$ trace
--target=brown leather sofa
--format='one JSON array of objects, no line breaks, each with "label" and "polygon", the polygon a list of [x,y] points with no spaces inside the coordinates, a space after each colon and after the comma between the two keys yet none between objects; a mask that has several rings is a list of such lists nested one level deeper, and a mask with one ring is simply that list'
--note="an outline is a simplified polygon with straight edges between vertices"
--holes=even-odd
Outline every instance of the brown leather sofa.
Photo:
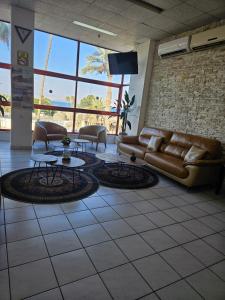
[{"label": "brown leather sofa", "polygon": [[[143,128],[139,136],[121,136],[120,141],[118,144],[118,152],[129,156],[133,151],[136,156],[146,161],[146,162],[150,167],[188,187],[208,184],[212,184],[217,182],[222,163],[224,163],[224,159],[222,159],[221,143],[216,140],[194,135],[154,128]],[[206,151],[204,157],[200,160],[185,161],[184,158],[187,153],[193,145]],[[157,152],[150,151],[147,147],[151,136],[158,136],[163,138],[160,146]]]},{"label": "brown leather sofa", "polygon": [[91,125],[83,127],[80,128],[78,137],[82,139],[86,139],[91,141],[92,143],[95,142],[96,142],[96,150],[97,152],[99,142],[100,143],[104,143],[104,144],[106,148],[107,136],[107,131],[105,126],[97,125]]},{"label": "brown leather sofa", "polygon": [[37,121],[35,124],[35,128],[33,134],[33,144],[38,140],[45,142],[46,148],[47,151],[48,147],[48,142],[51,141],[57,140],[61,140],[64,138],[63,137],[67,136],[67,130],[63,126],[50,122],[41,121]]}]

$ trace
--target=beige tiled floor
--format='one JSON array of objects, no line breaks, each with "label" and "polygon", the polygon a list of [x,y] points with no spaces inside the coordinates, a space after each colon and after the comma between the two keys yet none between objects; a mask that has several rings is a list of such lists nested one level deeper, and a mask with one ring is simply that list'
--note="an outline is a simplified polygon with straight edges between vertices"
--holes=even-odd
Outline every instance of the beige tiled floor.
[{"label": "beige tiled floor", "polygon": [[[97,300],[119,299],[128,300],[140,299],[147,300],[196,300],[200,299],[215,300],[225,300],[225,188],[218,197],[212,190],[205,189],[189,192],[184,188],[172,181],[160,176],[159,184],[152,188],[139,190],[121,190],[108,188],[101,186],[95,194],[81,201],[56,205],[35,205],[4,199],[0,216],[0,300],[19,300],[23,299],[38,300],[80,300],[84,299]],[[19,168],[31,167],[30,151],[10,151],[8,143],[0,142],[1,165],[3,173]],[[38,144],[34,152],[40,152],[44,149]],[[111,152],[115,151],[115,146],[108,146],[107,151]],[[90,147],[89,152],[95,149]]]}]

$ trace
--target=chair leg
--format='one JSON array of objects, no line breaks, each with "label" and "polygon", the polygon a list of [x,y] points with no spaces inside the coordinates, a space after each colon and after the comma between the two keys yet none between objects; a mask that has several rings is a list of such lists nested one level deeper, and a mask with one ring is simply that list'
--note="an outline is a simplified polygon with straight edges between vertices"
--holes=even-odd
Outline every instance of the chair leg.
[{"label": "chair leg", "polygon": [[98,148],[98,142],[96,142],[96,152]]},{"label": "chair leg", "polygon": [[35,141],[34,139],[32,144],[34,145]]},{"label": "chair leg", "polygon": [[49,142],[45,141],[46,150],[48,150],[48,143]]},{"label": "chair leg", "polygon": [[106,145],[108,144],[104,143],[105,144],[105,148],[106,150]]}]

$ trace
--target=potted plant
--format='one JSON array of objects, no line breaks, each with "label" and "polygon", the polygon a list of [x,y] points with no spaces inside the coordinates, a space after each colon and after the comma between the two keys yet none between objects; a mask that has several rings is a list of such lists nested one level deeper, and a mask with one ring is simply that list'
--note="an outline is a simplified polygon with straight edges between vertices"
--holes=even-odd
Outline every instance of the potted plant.
[{"label": "potted plant", "polygon": [[71,141],[71,139],[67,136],[66,136],[61,140],[63,141],[61,141],[64,146],[69,146]]},{"label": "potted plant", "polygon": [[7,98],[2,95],[0,95],[0,111],[3,117],[4,117],[4,109],[1,105],[5,103],[8,103],[8,100],[6,99]]},{"label": "potted plant", "polygon": [[130,100],[129,94],[125,90],[124,98],[121,102],[118,100],[116,100],[115,105],[118,105],[120,110],[120,118],[122,121],[122,125],[121,127],[122,131],[120,134],[124,135],[128,134],[126,132],[126,126],[128,126],[131,131],[131,123],[128,119],[128,114],[131,110],[131,108],[134,104],[135,100],[135,96],[134,94]]}]

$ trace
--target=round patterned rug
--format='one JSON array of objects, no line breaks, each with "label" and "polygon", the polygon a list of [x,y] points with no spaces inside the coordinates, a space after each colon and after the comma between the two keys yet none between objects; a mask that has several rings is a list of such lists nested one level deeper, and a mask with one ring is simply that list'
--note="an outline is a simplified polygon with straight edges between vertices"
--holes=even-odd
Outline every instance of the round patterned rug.
[{"label": "round patterned rug", "polygon": [[[81,159],[85,161],[85,165],[83,167],[86,169],[95,167],[103,165],[104,163],[105,162],[100,159],[99,159],[95,156],[96,155],[88,152],[74,151],[73,151],[71,155],[73,157],[75,157]],[[51,151],[44,154],[48,155],[61,156],[62,156],[63,151]]]},{"label": "round patterned rug", "polygon": [[97,167],[91,170],[91,173],[95,175],[99,181],[100,184],[110,187],[126,189],[137,189],[151,187],[158,183],[158,178],[156,174],[149,168],[145,166],[133,166],[128,164],[114,163],[105,163],[103,166]]},{"label": "round patterned rug", "polygon": [[46,168],[40,168],[37,174],[37,167],[31,177],[32,168],[27,168],[14,171],[6,174],[1,177],[1,181],[2,195],[11,199],[23,202],[48,204],[61,203],[80,200],[96,192],[99,186],[97,179],[92,175],[86,172],[82,172],[76,173],[74,183],[73,182],[72,174],[71,170],[64,169],[62,175],[58,173],[52,182],[51,172],[49,171],[48,183],[46,184]]}]

